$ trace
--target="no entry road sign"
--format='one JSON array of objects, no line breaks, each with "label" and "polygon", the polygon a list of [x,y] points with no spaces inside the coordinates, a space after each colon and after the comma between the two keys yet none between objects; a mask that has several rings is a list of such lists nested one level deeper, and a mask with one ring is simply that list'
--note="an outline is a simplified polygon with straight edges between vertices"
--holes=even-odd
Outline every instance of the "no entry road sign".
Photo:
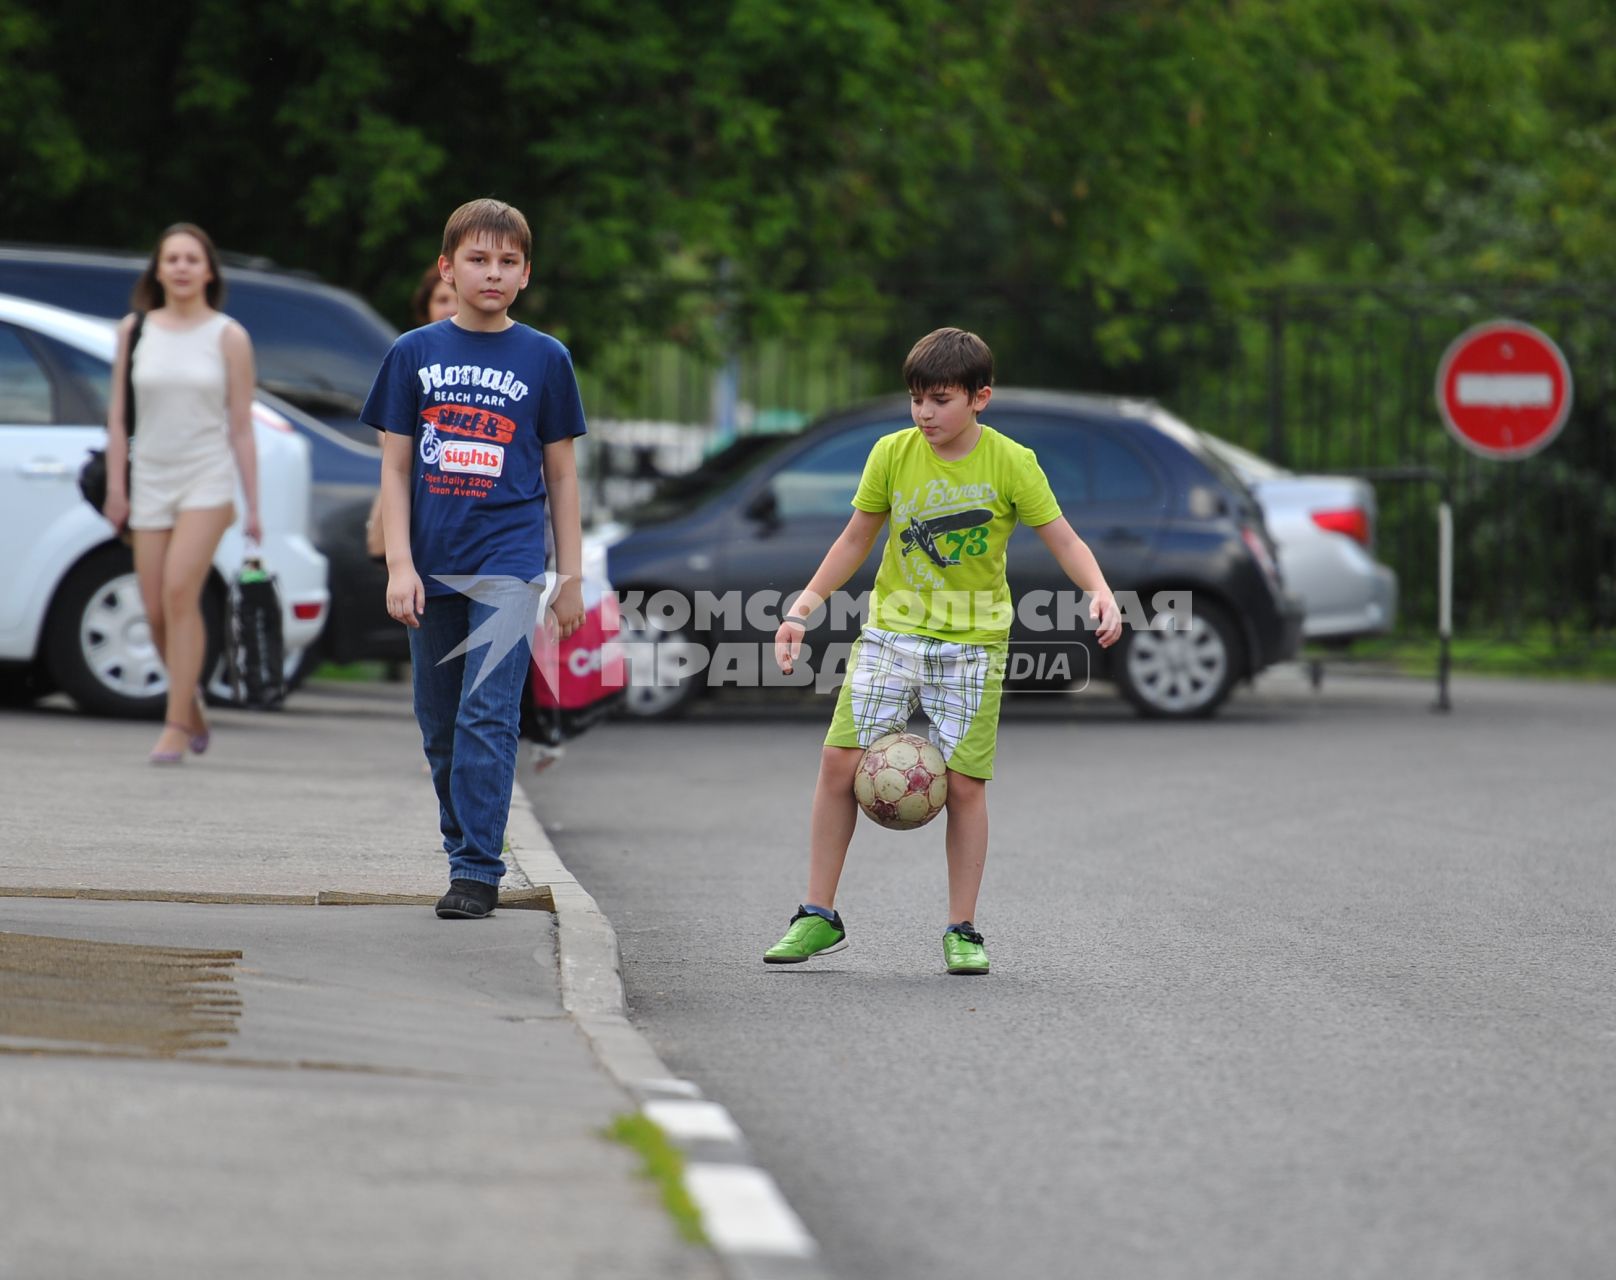
[{"label": "no entry road sign", "polygon": [[1572,405],[1573,388],[1570,368],[1556,344],[1538,329],[1520,322],[1501,320],[1478,325],[1459,336],[1448,348],[1440,362],[1436,386],[1437,403],[1446,427],[1465,447],[1478,454],[1495,459],[1519,459],[1544,449],[1562,429]]}]

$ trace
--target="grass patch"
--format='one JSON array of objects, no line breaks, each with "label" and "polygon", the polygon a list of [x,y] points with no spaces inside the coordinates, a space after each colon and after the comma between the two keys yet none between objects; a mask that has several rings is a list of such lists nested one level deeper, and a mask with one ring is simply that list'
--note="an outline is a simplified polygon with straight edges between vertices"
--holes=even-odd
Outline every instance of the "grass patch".
[{"label": "grass patch", "polygon": [[642,1175],[658,1184],[664,1206],[674,1221],[681,1236],[693,1244],[708,1244],[698,1209],[686,1190],[683,1178],[684,1159],[659,1127],[640,1112],[618,1116],[606,1132],[606,1136],[636,1151],[642,1159]]},{"label": "grass patch", "polygon": [[346,663],[325,662],[317,666],[311,674],[312,680],[356,683],[380,682],[388,679],[389,664],[381,661],[357,661]]},{"label": "grass patch", "polygon": [[[1573,645],[1557,640],[1546,629],[1516,638],[1454,636],[1451,642],[1451,663],[1454,673],[1598,681],[1616,680],[1616,642],[1585,639]],[[1435,676],[1439,657],[1439,643],[1434,635],[1381,636],[1355,642],[1350,651],[1351,659],[1389,664],[1408,675]],[[1303,658],[1318,657],[1329,663],[1337,655],[1332,650],[1307,648]]]}]

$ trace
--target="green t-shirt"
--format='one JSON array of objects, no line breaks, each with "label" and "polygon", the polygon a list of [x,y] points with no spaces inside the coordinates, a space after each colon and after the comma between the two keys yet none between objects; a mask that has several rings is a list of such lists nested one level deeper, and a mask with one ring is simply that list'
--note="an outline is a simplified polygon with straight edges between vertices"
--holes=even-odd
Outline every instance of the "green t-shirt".
[{"label": "green t-shirt", "polygon": [[1059,518],[1061,511],[1033,451],[983,424],[980,438],[968,456],[952,461],[939,458],[918,428],[905,429],[878,439],[867,461],[852,505],[861,511],[891,515],[891,529],[875,582],[869,613],[870,625],[892,631],[975,644],[993,644],[1007,639],[1013,614],[1006,574],[1006,547],[1017,522],[1038,526]]}]

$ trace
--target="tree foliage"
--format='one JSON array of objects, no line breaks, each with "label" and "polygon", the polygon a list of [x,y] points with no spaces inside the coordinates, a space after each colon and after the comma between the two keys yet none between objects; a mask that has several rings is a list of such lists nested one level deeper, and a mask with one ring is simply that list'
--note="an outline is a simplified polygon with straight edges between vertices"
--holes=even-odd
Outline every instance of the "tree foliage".
[{"label": "tree foliage", "polygon": [[921,298],[938,312],[993,296],[1022,304],[1056,295],[1084,306],[1098,335],[1128,349],[1127,311],[1198,288],[1220,295],[1275,281],[1608,278],[1616,267],[1616,19],[1601,0],[1547,0],[1535,7],[1490,0],[870,0],[577,0],[565,6],[502,0],[186,0],[116,8],[84,0],[0,0],[0,225],[6,238],[142,247],[169,221],[195,219],[233,250],[260,253],[361,290],[396,315],[450,208],[474,194],[495,194],[525,209],[536,233],[532,316],[586,349],[635,324],[685,336],[700,331],[718,287],[761,323],[783,322],[796,298]]}]

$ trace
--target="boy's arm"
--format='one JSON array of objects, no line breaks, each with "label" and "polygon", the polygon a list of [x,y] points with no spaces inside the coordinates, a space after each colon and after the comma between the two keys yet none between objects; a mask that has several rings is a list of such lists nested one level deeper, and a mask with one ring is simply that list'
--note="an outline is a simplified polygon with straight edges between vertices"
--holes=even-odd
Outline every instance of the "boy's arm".
[{"label": "boy's arm", "polygon": [[1090,617],[1097,621],[1097,639],[1102,647],[1109,647],[1120,638],[1122,622],[1115,600],[1093,553],[1063,516],[1032,527],[1054,556],[1069,579],[1091,595]]},{"label": "boy's arm", "polygon": [[864,561],[887,520],[887,512],[871,512],[858,509],[831,547],[808,585],[790,608],[776,633],[774,649],[777,663],[785,674],[790,674],[799,655],[807,618],[847,581]]},{"label": "boy's arm", "polygon": [[549,608],[556,618],[558,639],[564,639],[577,631],[584,621],[582,586],[580,501],[573,438],[569,436],[543,446],[543,469],[556,545],[557,590]]},{"label": "boy's arm", "polygon": [[414,445],[413,437],[388,431],[384,437],[380,488],[382,525],[389,573],[386,600],[389,615],[413,628],[419,628],[418,615],[425,609],[424,587],[414,565],[410,540],[410,484]]}]

